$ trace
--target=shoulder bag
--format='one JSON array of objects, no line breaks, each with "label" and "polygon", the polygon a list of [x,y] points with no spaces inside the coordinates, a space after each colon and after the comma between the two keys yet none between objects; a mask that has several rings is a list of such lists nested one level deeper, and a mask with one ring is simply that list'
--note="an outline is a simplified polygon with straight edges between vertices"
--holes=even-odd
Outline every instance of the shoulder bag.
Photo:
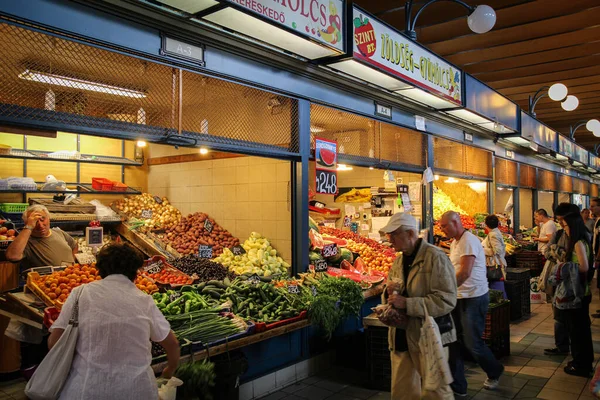
[{"label": "shoulder bag", "polygon": [[488,245],[492,251],[492,255],[495,265],[489,266],[486,265],[487,274],[487,278],[488,282],[493,282],[500,281],[503,277],[502,266],[497,264],[497,255],[494,250],[493,246],[491,245],[488,234]]},{"label": "shoulder bag", "polygon": [[25,389],[25,395],[32,400],[53,400],[58,398],[63,386],[69,375],[77,343],[78,335],[78,321],[79,299],[83,291],[83,287],[79,292],[68,325],[59,339],[39,365],[32,377],[28,382]]}]

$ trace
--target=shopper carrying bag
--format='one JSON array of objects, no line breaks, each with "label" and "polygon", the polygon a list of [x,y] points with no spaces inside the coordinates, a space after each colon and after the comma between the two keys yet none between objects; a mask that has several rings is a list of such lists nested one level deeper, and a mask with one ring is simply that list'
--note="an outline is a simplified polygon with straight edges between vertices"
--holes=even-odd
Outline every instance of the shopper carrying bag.
[{"label": "shopper carrying bag", "polygon": [[25,395],[32,400],[52,400],[58,398],[61,390],[68,377],[76,347],[79,331],[78,323],[79,313],[79,299],[84,289],[80,289],[68,325],[59,340],[42,361],[31,378],[28,382],[25,389]]},{"label": "shopper carrying bag", "polygon": [[425,390],[430,391],[435,391],[442,387],[449,385],[453,382],[452,376],[442,343],[441,335],[438,326],[433,317],[429,316],[426,305],[423,306],[425,317],[420,331],[419,346],[421,356],[422,374],[422,385]]}]

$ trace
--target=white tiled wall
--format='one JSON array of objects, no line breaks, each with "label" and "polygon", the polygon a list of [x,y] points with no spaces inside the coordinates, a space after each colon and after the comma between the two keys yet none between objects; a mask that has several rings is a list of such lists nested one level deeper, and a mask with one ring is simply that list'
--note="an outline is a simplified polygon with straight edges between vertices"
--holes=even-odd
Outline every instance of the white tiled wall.
[{"label": "white tiled wall", "polygon": [[[219,224],[243,241],[255,230],[268,238],[284,259],[290,263],[291,257],[291,205],[289,201],[290,191],[290,162],[256,157],[237,157],[232,158],[150,166],[148,182],[149,192],[155,195],[166,196],[185,215],[199,211],[205,212],[215,219]],[[153,150],[153,157],[158,154],[164,155]]]}]

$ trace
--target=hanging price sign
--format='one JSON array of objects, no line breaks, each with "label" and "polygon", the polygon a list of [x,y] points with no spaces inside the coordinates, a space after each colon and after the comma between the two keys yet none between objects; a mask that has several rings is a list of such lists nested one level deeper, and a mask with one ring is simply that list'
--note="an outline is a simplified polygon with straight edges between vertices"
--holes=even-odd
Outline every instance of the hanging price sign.
[{"label": "hanging price sign", "polygon": [[315,138],[315,156],[316,166],[315,173],[316,193],[321,194],[334,195],[338,193],[337,180],[337,142],[335,142],[320,138]]},{"label": "hanging price sign", "polygon": [[324,246],[321,253],[326,258],[336,256],[338,253],[338,248],[335,242],[330,244],[324,245]]},{"label": "hanging price sign", "polygon": [[324,260],[316,260],[314,264],[314,271],[317,272],[326,272],[328,267],[328,265],[326,261]]},{"label": "hanging price sign", "polygon": [[204,227],[205,229],[208,233],[212,233],[212,231],[214,227],[211,221],[207,218],[204,223]]},{"label": "hanging price sign", "polygon": [[157,204],[161,204],[163,203],[162,199],[158,196],[154,195],[156,196],[153,196],[154,199]]},{"label": "hanging price sign", "polygon": [[212,258],[213,251],[212,246],[200,245],[199,248],[198,252],[198,256],[201,258],[205,258],[210,259]]}]

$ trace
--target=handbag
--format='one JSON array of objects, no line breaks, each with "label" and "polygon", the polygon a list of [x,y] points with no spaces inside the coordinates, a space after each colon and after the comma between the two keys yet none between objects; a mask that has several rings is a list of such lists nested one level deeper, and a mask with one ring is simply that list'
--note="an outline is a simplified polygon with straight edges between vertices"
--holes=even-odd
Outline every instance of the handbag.
[{"label": "handbag", "polygon": [[83,287],[79,292],[75,302],[69,323],[59,339],[39,365],[32,377],[28,382],[25,389],[25,395],[32,400],[50,400],[57,399],[63,386],[69,375],[77,343],[78,335],[78,321],[79,299],[83,290]]},{"label": "handbag", "polygon": [[424,305],[424,311],[425,317],[420,332],[419,343],[418,341],[421,361],[421,367],[422,385],[425,390],[430,391],[435,391],[442,387],[451,384],[453,380],[446,354],[442,344],[441,335],[433,317],[430,317]]},{"label": "handbag", "polygon": [[[500,281],[504,276],[502,270],[502,266],[497,264],[496,265],[490,266],[486,266],[487,274],[487,278],[488,282],[493,282]],[[493,256],[494,262],[497,262],[496,258],[497,256],[494,251],[494,249],[488,241],[488,246],[491,248]]]},{"label": "handbag", "polygon": [[440,334],[443,334],[448,332],[452,330],[453,326],[452,318],[450,313],[447,314],[439,317],[434,318],[435,321],[438,327]]}]

